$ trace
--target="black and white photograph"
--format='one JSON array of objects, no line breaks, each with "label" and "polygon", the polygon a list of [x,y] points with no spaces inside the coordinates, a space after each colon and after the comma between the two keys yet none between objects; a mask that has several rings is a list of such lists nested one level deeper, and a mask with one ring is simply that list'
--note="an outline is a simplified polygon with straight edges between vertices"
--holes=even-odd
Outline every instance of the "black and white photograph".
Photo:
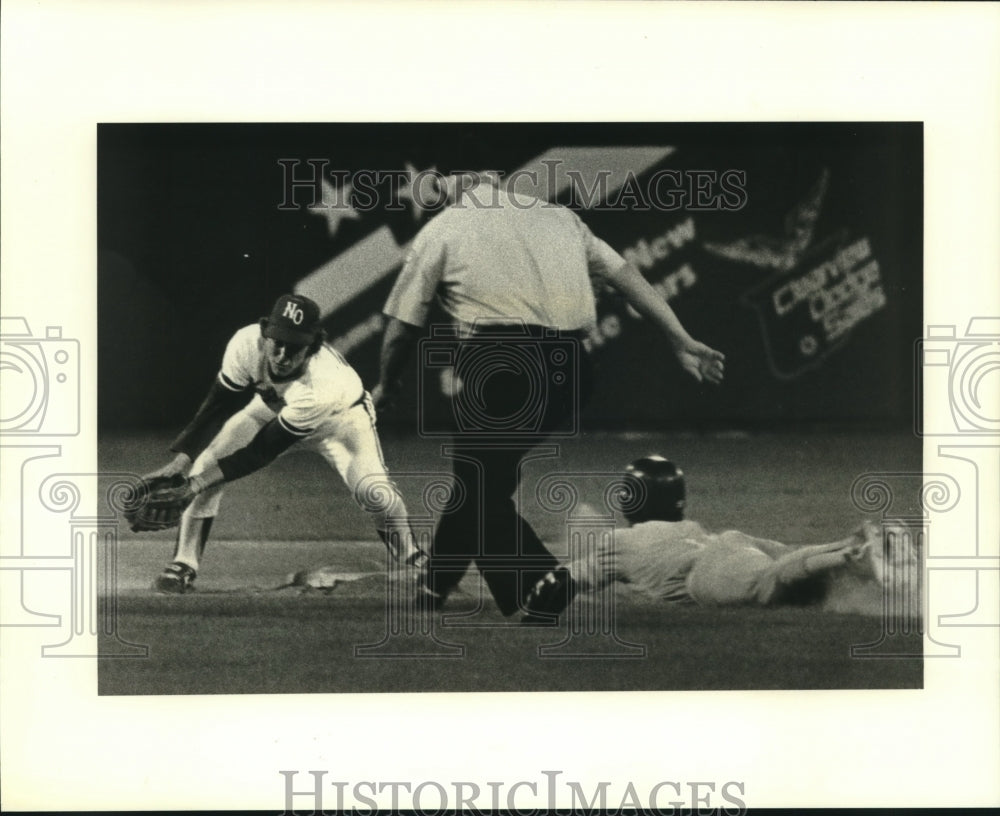
[{"label": "black and white photograph", "polygon": [[[149,660],[100,663],[100,694],[156,694],[372,691],[596,691],[694,689],[920,688],[922,679],[918,527],[878,515],[870,494],[881,471],[921,471],[920,439],[913,434],[914,354],[922,319],[922,130],[919,123],[558,124],[99,125],[98,132],[99,470],[150,474],[119,548],[115,640],[150,645]],[[888,664],[856,656],[894,651],[908,656]]]},{"label": "black and white photograph", "polygon": [[984,807],[999,803],[1000,559],[1000,387],[998,8],[992,4],[558,2],[554,3],[124,3],[8,0],[0,24],[2,307],[0,314],[0,763],[4,812],[104,811],[744,813],[758,809]]}]

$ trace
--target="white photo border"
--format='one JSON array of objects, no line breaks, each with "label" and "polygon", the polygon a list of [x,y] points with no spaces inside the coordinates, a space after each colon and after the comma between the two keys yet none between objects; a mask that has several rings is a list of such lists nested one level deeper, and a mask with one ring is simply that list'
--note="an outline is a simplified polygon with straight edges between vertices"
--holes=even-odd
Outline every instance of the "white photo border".
[{"label": "white photo border", "polygon": [[[923,121],[925,165],[925,325],[966,325],[971,317],[1000,314],[1000,155],[999,5],[939,3],[426,3],[221,2],[6,0],[2,28],[2,227],[3,313],[62,327],[83,349],[81,382],[96,383],[96,124],[104,122],[566,121]],[[748,807],[988,805],[998,802],[998,641],[996,627],[959,629],[962,659],[926,661],[923,691],[697,692],[146,697],[97,698],[94,660],[41,660],[31,631],[2,629],[3,809],[283,809],[285,784],[279,770],[323,770],[339,780],[540,781],[544,770],[561,770],[567,779],[651,786],[660,781],[742,782]],[[96,472],[96,441],[87,433],[60,442],[73,470]],[[96,427],[96,393],[83,391],[80,427]],[[941,440],[927,439],[924,459],[932,470]],[[991,515],[978,520],[995,545],[997,522]],[[935,535],[968,535],[945,520]],[[928,410],[943,410],[944,395],[930,395]],[[63,224],[63,240],[51,242],[52,221]],[[553,724],[542,739],[528,739],[541,723]],[[468,748],[481,735],[491,735],[480,751]],[[463,725],[435,727],[443,716]]]}]

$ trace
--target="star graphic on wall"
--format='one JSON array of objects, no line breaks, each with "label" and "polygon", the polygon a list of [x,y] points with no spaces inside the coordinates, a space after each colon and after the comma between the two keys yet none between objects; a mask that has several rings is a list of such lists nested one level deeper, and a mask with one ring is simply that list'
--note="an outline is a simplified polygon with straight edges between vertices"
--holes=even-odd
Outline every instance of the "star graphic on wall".
[{"label": "star graphic on wall", "polygon": [[352,185],[348,181],[339,189],[324,177],[321,181],[322,187],[322,201],[309,206],[308,211],[312,214],[326,219],[329,234],[332,238],[338,231],[343,220],[358,220],[362,216],[354,207],[352,203]]},{"label": "star graphic on wall", "polygon": [[420,221],[424,213],[433,207],[424,204],[439,204],[435,179],[439,177],[435,166],[423,171],[418,171],[412,163],[406,162],[404,172],[405,177],[399,191],[399,199],[410,201],[410,211],[414,221]]}]

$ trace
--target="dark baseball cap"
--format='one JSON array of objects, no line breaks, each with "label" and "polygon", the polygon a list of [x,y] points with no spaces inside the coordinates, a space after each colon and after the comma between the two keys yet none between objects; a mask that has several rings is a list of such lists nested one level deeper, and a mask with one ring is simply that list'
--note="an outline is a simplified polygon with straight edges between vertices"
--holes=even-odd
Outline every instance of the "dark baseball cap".
[{"label": "dark baseball cap", "polygon": [[307,344],[314,340],[320,330],[320,308],[312,299],[296,294],[286,294],[278,298],[270,314],[262,323],[262,333],[266,337],[283,342],[299,344]]}]

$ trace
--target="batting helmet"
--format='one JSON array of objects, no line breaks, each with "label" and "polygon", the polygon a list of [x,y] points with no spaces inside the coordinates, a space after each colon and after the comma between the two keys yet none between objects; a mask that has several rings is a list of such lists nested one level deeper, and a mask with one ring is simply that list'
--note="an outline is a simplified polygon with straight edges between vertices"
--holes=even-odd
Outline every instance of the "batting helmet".
[{"label": "batting helmet", "polygon": [[673,462],[660,455],[650,455],[635,460],[626,468],[626,478],[638,480],[642,486],[640,492],[645,494],[645,500],[623,513],[630,524],[653,520],[670,521],[683,521],[686,495],[685,481],[683,471]]}]

